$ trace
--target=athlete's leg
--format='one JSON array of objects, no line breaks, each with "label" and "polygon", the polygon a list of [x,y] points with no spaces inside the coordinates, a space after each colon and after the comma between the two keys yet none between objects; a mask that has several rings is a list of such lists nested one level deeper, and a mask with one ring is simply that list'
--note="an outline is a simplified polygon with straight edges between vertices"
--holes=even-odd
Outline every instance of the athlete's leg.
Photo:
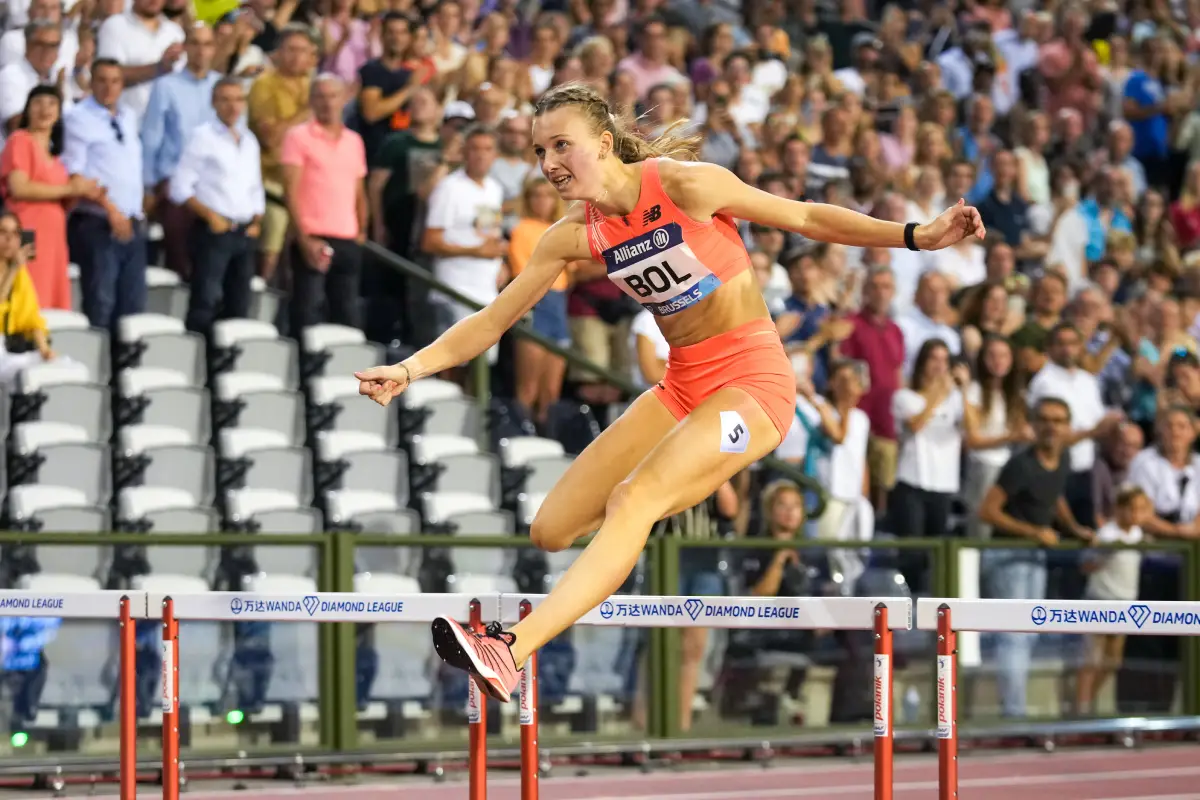
[{"label": "athlete's leg", "polygon": [[[545,600],[524,620],[513,628],[512,655],[517,665],[620,587],[635,566],[655,521],[700,503],[734,474],[775,449],[781,438],[770,418],[746,391],[730,386],[711,395],[665,437],[609,496],[599,532]],[[726,425],[734,425],[728,432],[723,429],[722,414],[729,415]]]},{"label": "athlete's leg", "polygon": [[[638,464],[677,424],[674,416],[652,392],[646,392],[638,398],[624,414],[578,456],[544,501],[531,526],[531,539],[543,550],[562,551],[577,539],[599,529],[616,486],[626,479]],[[498,634],[482,638],[471,635],[458,623],[445,617],[433,622],[432,629],[436,651],[446,663],[471,673],[486,692],[506,703],[516,685],[517,670],[506,645],[512,638],[510,634]]]},{"label": "athlete's leg", "polygon": [[532,541],[542,550],[557,551],[565,549],[578,539],[599,529],[604,517],[606,504],[613,490],[677,424],[673,415],[652,392],[645,392],[611,425],[577,457],[543,502],[532,523],[530,533]]}]

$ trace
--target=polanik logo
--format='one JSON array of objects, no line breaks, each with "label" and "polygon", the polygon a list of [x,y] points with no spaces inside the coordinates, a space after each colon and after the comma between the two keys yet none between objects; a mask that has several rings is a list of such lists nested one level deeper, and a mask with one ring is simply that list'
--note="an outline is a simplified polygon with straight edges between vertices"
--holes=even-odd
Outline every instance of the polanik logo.
[{"label": "polanik logo", "polygon": [[303,597],[302,605],[311,618],[315,614],[318,609],[320,603],[319,598],[313,595]]},{"label": "polanik logo", "polygon": [[1147,606],[1143,604],[1136,604],[1130,606],[1127,613],[1135,626],[1140,630],[1151,616],[1151,609]]},{"label": "polanik logo", "polygon": [[684,604],[685,611],[686,611],[693,621],[696,621],[704,609],[704,603],[702,600],[695,598],[689,598]]},{"label": "polanik logo", "polygon": [[611,619],[614,615],[614,606],[612,602],[608,601],[604,601],[600,607],[600,614],[602,618],[606,620]]},{"label": "polanik logo", "polygon": [[1046,623],[1048,616],[1047,610],[1044,607],[1039,605],[1033,608],[1031,614],[1031,620],[1035,626],[1041,626]]},{"label": "polanik logo", "polygon": [[233,615],[238,615],[242,613],[244,607],[241,598],[235,597],[230,600],[230,610]]}]

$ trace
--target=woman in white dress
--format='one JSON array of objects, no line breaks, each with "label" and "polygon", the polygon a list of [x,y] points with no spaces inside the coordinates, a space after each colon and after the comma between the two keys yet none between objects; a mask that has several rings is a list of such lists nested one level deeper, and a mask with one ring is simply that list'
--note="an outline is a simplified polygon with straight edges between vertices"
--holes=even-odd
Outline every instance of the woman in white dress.
[{"label": "woman in white dress", "polygon": [[[857,407],[866,389],[867,374],[864,363],[846,360],[835,363],[830,367],[828,397],[817,396],[808,386],[799,388],[811,409],[818,415],[820,432],[828,441],[828,448],[816,457],[815,474],[828,493],[826,509],[815,525],[817,538],[842,542],[867,541],[873,538],[875,522],[874,508],[869,499],[870,491],[867,457],[870,423],[866,413]],[[842,587],[849,592],[864,569],[863,559],[856,549],[829,550],[831,563],[843,577]],[[804,404],[798,404],[797,415],[805,413]]]}]

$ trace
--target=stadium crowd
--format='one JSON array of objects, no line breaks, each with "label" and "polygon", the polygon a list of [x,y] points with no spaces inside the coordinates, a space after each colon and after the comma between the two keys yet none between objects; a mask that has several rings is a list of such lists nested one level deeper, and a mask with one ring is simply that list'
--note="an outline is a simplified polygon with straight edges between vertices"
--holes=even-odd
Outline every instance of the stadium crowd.
[{"label": "stadium crowd", "polygon": [[[1194,454],[1200,393],[1200,3],[1166,0],[894,2],[791,0],[213,0],[8,0],[0,45],[1,189],[7,216],[0,219],[7,350],[0,358],[0,377],[55,355],[36,308],[71,308],[69,265],[77,264],[84,314],[100,329],[146,307],[146,266],[159,260],[191,284],[187,329],[207,335],[216,319],[246,315],[255,274],[287,294],[279,328],[293,335],[317,321],[357,325],[392,350],[424,344],[470,310],[383,264],[360,245],[368,239],[422,266],[465,297],[486,304],[525,264],[538,237],[564,210],[530,149],[531,103],[551,85],[583,80],[599,90],[649,138],[683,117],[704,133],[703,156],[774,195],[843,205],[891,221],[928,221],[960,198],[978,206],[989,235],[933,254],[810,243],[791,232],[745,225],[742,235],[798,377],[797,421],[776,455],[820,478],[831,499],[807,534],[851,542],[893,536],[1034,539],[1048,545],[1070,536],[1116,543],[1200,535],[1200,459]],[[663,376],[668,350],[650,314],[622,295],[597,263],[577,263],[534,309],[528,322],[536,332],[648,387]],[[1090,564],[1091,577],[1052,579],[1054,560],[1039,548],[990,551],[981,582],[986,597],[1044,597],[1049,592],[1131,599],[1175,591],[1169,581],[1146,587],[1136,558]],[[602,409],[627,397],[528,340],[506,341],[490,355],[499,380],[539,430],[550,430],[564,394]],[[714,533],[802,537],[806,529],[801,492],[764,476],[741,476],[714,496],[705,515]],[[801,554],[791,550],[745,565],[745,590],[764,595],[811,590]],[[1023,716],[1032,643],[1016,636],[1003,649],[1003,711]],[[715,560],[685,564],[685,594],[720,594],[728,585]],[[847,549],[832,566],[848,588],[863,571],[862,557]],[[1061,463],[1030,462],[1029,442],[1069,448]],[[924,564],[901,562],[911,588],[929,590]],[[1126,484],[1139,487],[1152,508],[1142,515],[1118,512],[1138,505]],[[704,632],[685,643],[685,658],[699,661]],[[1034,468],[1054,475],[1049,483],[1028,480]]]}]

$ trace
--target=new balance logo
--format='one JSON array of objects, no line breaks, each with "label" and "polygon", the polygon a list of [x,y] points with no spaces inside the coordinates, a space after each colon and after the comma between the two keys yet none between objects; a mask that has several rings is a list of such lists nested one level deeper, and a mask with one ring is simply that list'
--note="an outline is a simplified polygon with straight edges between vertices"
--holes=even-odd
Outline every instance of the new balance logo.
[{"label": "new balance logo", "polygon": [[642,221],[643,227],[647,226],[658,221],[661,217],[661,205],[654,205],[643,214]]}]

